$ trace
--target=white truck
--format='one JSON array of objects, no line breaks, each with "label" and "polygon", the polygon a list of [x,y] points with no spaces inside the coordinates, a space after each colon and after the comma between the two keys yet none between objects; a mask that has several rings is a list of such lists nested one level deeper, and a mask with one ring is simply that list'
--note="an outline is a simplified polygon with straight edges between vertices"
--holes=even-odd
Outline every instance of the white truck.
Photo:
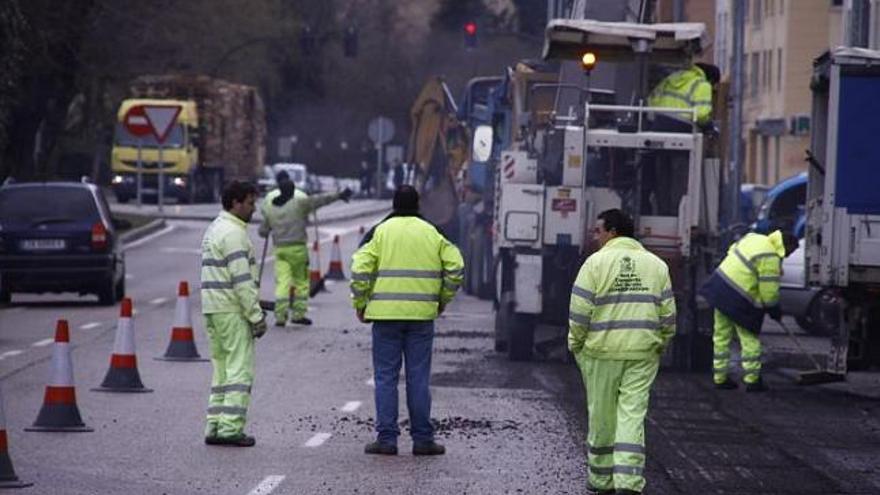
[{"label": "white truck", "polygon": [[[643,244],[670,264],[678,307],[679,333],[664,364],[686,369],[707,369],[711,358],[710,327],[697,328],[696,288],[711,269],[718,228],[720,159],[704,157],[704,137],[692,123],[670,130],[660,124],[664,117],[681,116],[681,110],[645,107],[642,102],[647,93],[648,72],[641,72],[641,84],[636,83],[635,98],[614,88],[618,101],[635,102],[627,105],[599,104],[576,100],[566,107],[558,103],[547,125],[534,125],[535,116],[524,111],[522,121],[516,123],[526,136],[502,152],[495,174],[494,252],[496,260],[496,339],[502,341],[513,361],[532,358],[536,325],[556,327],[564,336],[572,282],[582,261],[597,248],[591,235],[597,214],[608,208],[621,208],[635,215],[637,234]],[[597,64],[634,64],[647,71],[657,63],[682,67],[703,48],[705,29],[702,24],[640,24],[559,19],[547,24],[544,59],[580,60],[589,51]],[[494,129],[483,125],[475,131],[474,155],[488,156]],[[588,88],[580,89],[580,96],[594,93]]]},{"label": "white truck", "polygon": [[822,321],[835,333],[827,366],[829,371],[845,375],[847,368],[880,364],[880,193],[880,149],[876,144],[880,126],[880,52],[859,48],[841,47],[824,54],[815,61],[811,87],[813,92],[812,129],[809,178],[807,190],[806,273],[808,284],[822,290]]}]

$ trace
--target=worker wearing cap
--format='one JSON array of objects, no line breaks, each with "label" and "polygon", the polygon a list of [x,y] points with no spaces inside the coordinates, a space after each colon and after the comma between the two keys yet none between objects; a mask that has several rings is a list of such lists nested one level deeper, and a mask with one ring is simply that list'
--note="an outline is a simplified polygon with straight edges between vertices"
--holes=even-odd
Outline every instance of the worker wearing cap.
[{"label": "worker wearing cap", "polygon": [[365,454],[397,455],[398,421],[398,381],[402,359],[405,363],[406,388],[414,455],[442,455],[446,448],[434,441],[434,430],[430,420],[431,397],[429,388],[434,321],[453,298],[462,280],[464,263],[460,251],[433,226],[419,216],[418,192],[411,186],[402,186],[395,191],[392,213],[367,233],[352,259],[352,302],[360,322],[372,322],[372,352],[375,386],[377,440],[365,446]]},{"label": "worker wearing cap", "polygon": [[210,445],[253,446],[256,439],[245,434],[244,430],[254,372],[254,340],[266,332],[265,316],[259,305],[258,290],[256,283],[257,270],[253,246],[247,234],[247,225],[255,209],[257,190],[253,184],[234,181],[224,189],[222,196],[223,210],[208,228],[202,240],[201,287],[202,312],[205,320],[206,331],[210,339],[213,370],[212,384],[208,410],[205,442]]},{"label": "worker wearing cap", "polygon": [[[347,188],[339,193],[330,193],[310,197],[304,192],[297,189],[286,173],[281,171],[277,178],[278,188],[268,193],[260,208],[262,220],[259,230],[259,236],[266,238],[271,230],[273,244],[275,275],[275,325],[281,327],[285,325],[290,314],[292,324],[310,325],[312,321],[306,317],[310,289],[309,278],[309,255],[306,229],[309,214],[321,207],[340,199],[347,202],[353,193]],[[290,287],[295,288],[292,295]]]},{"label": "worker wearing cap", "polygon": [[[655,107],[696,109],[696,123],[702,126],[707,125],[711,122],[712,114],[712,87],[720,81],[720,70],[715,66],[710,64],[696,63],[685,69],[674,72],[662,80],[653,90],[648,98],[648,106]],[[683,115],[689,121],[692,115]]]},{"label": "worker wearing cap", "polygon": [[588,393],[588,492],[603,494],[640,494],[645,486],[644,470],[646,457],[644,427],[651,387],[659,368],[660,357],[675,332],[675,303],[667,265],[634,239],[634,226],[631,218],[618,209],[603,211],[599,216],[594,234],[601,247],[584,262],[574,283],[570,301],[568,345],[578,364]]},{"label": "worker wearing cap", "polygon": [[782,258],[791,254],[798,246],[797,238],[777,230],[768,235],[750,233],[731,245],[725,258],[702,288],[700,292],[714,309],[714,346],[713,379],[716,389],[734,389],[738,387],[728,374],[730,355],[730,343],[735,332],[738,336],[741,347],[741,364],[744,374],[743,378],[748,392],[757,392],[768,390],[761,377],[761,358],[762,350],[759,337],[765,313],[775,320],[780,320],[782,316],[779,300],[781,265]]}]

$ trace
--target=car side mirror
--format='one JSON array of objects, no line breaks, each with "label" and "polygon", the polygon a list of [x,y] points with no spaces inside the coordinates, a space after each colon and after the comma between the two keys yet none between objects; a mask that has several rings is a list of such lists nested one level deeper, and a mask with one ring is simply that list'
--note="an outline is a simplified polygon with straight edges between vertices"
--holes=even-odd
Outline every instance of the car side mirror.
[{"label": "car side mirror", "polygon": [[493,130],[491,126],[487,125],[480,125],[475,129],[472,147],[472,160],[476,162],[486,162],[491,156],[493,140]]}]

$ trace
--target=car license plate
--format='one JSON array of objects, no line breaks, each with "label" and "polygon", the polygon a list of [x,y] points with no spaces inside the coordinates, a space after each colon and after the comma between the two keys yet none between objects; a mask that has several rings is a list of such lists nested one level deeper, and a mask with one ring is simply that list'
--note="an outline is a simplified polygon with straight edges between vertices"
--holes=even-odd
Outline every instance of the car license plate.
[{"label": "car license plate", "polygon": [[62,239],[30,239],[21,241],[21,248],[24,250],[62,250],[66,248],[66,242]]}]

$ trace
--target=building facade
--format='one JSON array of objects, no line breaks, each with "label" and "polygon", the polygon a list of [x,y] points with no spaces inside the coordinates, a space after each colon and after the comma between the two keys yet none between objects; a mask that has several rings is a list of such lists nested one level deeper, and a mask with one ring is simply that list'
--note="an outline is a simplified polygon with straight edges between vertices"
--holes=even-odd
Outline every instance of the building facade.
[{"label": "building facade", "polygon": [[[745,83],[743,101],[744,182],[771,184],[805,170],[805,151],[809,146],[811,95],[809,87],[813,60],[831,47],[841,44],[842,15],[844,0],[741,0],[746,8],[746,20],[744,34],[744,67]],[[730,78],[731,68],[733,21],[732,0],[717,0],[715,7],[716,28],[714,46],[715,59],[725,78]]]}]

